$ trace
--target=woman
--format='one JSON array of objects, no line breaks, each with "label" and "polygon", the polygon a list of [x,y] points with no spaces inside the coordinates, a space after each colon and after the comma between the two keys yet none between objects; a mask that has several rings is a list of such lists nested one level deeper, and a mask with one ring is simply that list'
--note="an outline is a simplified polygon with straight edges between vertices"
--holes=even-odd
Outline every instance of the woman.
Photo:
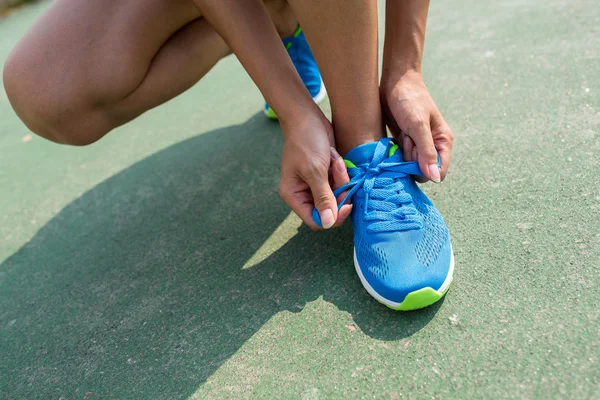
[{"label": "woman", "polygon": [[[387,2],[383,74],[379,85],[377,64],[378,52],[377,5],[375,1],[341,0],[322,2],[315,0],[266,1],[252,0],[210,0],[96,1],[56,0],[10,55],[4,70],[4,86],[16,112],[32,131],[55,142],[78,145],[93,143],[118,126],[187,90],[232,49],[261,91],[269,105],[267,113],[279,117],[285,140],[282,158],[280,195],[304,222],[314,229],[337,227],[352,213],[355,232],[355,267],[364,285],[373,296],[394,309],[412,309],[426,306],[442,297],[452,278],[453,260],[448,232],[438,212],[413,182],[412,175],[441,183],[449,166],[453,135],[430,96],[420,74],[428,1],[417,0]],[[295,70],[313,58],[306,50],[300,58],[289,57],[280,39],[296,31],[298,21],[302,24],[329,93],[333,116],[331,124],[315,103],[322,92],[320,86],[301,78]],[[346,189],[354,203],[338,206],[335,194]],[[402,148],[384,139],[386,123]],[[342,189],[334,193],[329,181],[330,170],[334,185]]]}]

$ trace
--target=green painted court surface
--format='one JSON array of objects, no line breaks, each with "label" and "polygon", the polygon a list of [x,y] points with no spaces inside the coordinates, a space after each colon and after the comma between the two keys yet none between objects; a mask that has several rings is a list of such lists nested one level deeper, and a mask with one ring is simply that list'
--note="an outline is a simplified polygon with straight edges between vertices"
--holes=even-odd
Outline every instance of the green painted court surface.
[{"label": "green painted court surface", "polygon": [[[600,398],[600,61],[600,13],[595,0],[521,0],[503,1],[453,0],[432,2],[425,58],[426,82],[456,135],[453,165],[446,183],[425,188],[445,217],[452,235],[456,261],[455,281],[443,302],[423,311],[404,313],[389,311],[367,295],[355,274],[352,262],[351,228],[316,234],[301,226],[279,199],[277,189],[282,139],[278,125],[263,118],[261,95],[233,57],[223,61],[200,84],[182,96],[128,124],[89,148],[65,148],[31,136],[12,112],[4,92],[0,90],[0,399],[24,399],[327,398]],[[0,20],[0,64],[21,35],[49,3],[41,2]]]}]

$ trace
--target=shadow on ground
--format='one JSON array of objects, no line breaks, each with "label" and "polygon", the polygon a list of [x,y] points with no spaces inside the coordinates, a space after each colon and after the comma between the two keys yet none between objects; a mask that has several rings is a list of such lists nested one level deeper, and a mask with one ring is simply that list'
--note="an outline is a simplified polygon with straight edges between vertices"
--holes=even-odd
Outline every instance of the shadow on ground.
[{"label": "shadow on ground", "polygon": [[26,245],[2,264],[0,330],[4,345],[0,351],[4,390],[8,396],[38,398],[80,395],[88,391],[119,398],[129,395],[170,398],[189,396],[275,314],[283,310],[297,312],[320,296],[351,314],[361,331],[379,340],[395,340],[411,335],[427,324],[440,306],[419,312],[402,314],[389,311],[369,297],[361,286],[352,267],[351,227],[318,235],[303,227],[289,242],[255,266],[241,269],[290,213],[277,194],[281,134],[278,127],[258,116],[241,125],[205,133],[152,155],[92,189],[66,207]]}]

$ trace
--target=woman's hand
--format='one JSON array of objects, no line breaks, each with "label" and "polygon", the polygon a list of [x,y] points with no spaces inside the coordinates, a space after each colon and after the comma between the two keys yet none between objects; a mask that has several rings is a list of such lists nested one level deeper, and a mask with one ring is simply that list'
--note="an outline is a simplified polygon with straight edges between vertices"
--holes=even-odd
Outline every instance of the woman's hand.
[{"label": "woman's hand", "polygon": [[[412,71],[404,74],[399,78],[383,80],[380,89],[384,120],[398,141],[403,151],[403,157],[405,161],[418,161],[421,170],[427,180],[431,180],[438,183],[444,180],[449,167],[454,135],[435,104],[419,72]],[[437,157],[438,153],[441,161],[441,168],[438,168]]]},{"label": "woman's hand", "polygon": [[313,207],[317,208],[324,229],[341,225],[350,214],[352,205],[343,205],[338,214],[337,201],[333,194],[332,186],[336,188],[349,182],[349,177],[343,160],[335,150],[333,128],[324,115],[306,115],[295,121],[280,120],[285,139],[283,152],[279,192],[281,197],[304,222],[315,231],[321,228],[313,221],[312,214]]}]

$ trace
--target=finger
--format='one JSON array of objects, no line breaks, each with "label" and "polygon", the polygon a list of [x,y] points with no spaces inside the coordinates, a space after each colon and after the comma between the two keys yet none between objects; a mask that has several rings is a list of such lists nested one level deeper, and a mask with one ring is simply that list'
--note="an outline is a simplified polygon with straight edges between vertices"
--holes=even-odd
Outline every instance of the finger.
[{"label": "finger", "polygon": [[314,206],[311,201],[306,203],[288,204],[294,213],[312,230],[316,231],[324,229],[323,227],[317,224],[314,219],[313,214]]},{"label": "finger", "polygon": [[[418,176],[413,176],[413,177],[416,181],[420,183],[424,183],[428,181],[429,179],[426,177],[422,175],[416,175]],[[411,156],[413,161],[417,161],[418,159],[418,151],[416,147],[414,147]]]},{"label": "finger", "polygon": [[284,187],[280,187],[280,196],[282,199],[303,222],[313,230],[320,230],[322,229],[313,219],[312,213],[314,206],[311,193],[307,191],[293,192],[288,188]]},{"label": "finger", "polygon": [[441,163],[440,173],[442,182],[445,178],[447,174],[450,163],[451,155],[451,150],[446,146],[439,146],[438,151]]},{"label": "finger", "polygon": [[398,138],[401,134],[401,130],[398,125],[387,103],[387,99],[383,95],[381,99],[382,103],[383,118],[384,122],[387,126],[392,134],[393,137]]},{"label": "finger", "polygon": [[447,174],[450,163],[452,147],[453,147],[454,135],[452,131],[441,115],[438,115],[438,117],[432,120],[432,126],[436,126],[439,128],[434,128],[435,136],[435,144],[440,157],[441,167],[440,171],[442,181],[444,180]]},{"label": "finger", "polygon": [[351,214],[352,210],[352,205],[350,204],[346,204],[341,207],[341,208],[338,213],[338,217],[334,227],[338,227],[344,224],[344,223],[348,218]]},{"label": "finger", "polygon": [[418,119],[411,122],[409,131],[405,133],[413,140],[418,151],[418,156],[417,160],[420,168],[425,177],[437,183],[441,182],[440,172],[437,161],[437,154],[428,120],[418,120]]},{"label": "finger", "polygon": [[[343,204],[338,212],[338,218],[334,227],[338,227],[342,225],[351,213],[352,209],[351,199],[346,200],[347,204]],[[344,191],[338,195],[336,200],[338,205],[342,204],[347,195],[348,191]]]},{"label": "finger", "polygon": [[403,158],[404,161],[412,161],[413,159],[412,157],[413,149],[415,149],[413,140],[408,136],[403,134],[402,136]]},{"label": "finger", "polygon": [[346,204],[342,205],[341,204],[344,200],[348,192],[349,191],[345,191],[341,193],[340,193],[336,200],[339,208],[340,204],[341,206],[342,207],[338,209],[338,213],[336,222],[333,227],[337,227],[343,224],[347,217],[350,215],[352,208],[351,204]]},{"label": "finger", "polygon": [[314,205],[317,211],[315,214],[313,211],[313,218],[317,224],[326,229],[333,227],[337,218],[337,203],[328,180],[328,170],[316,165],[312,165],[307,168],[301,176],[309,187],[313,197]]},{"label": "finger", "polygon": [[347,170],[346,166],[343,159],[339,154],[334,147],[331,147],[331,172],[333,184],[333,188],[336,189],[340,187],[349,183],[350,179]]},{"label": "finger", "polygon": [[322,182],[313,181],[309,184],[312,193],[315,207],[318,213],[318,215],[313,212],[313,220],[326,229],[332,228],[337,219],[337,204],[331,188],[326,180]]}]

